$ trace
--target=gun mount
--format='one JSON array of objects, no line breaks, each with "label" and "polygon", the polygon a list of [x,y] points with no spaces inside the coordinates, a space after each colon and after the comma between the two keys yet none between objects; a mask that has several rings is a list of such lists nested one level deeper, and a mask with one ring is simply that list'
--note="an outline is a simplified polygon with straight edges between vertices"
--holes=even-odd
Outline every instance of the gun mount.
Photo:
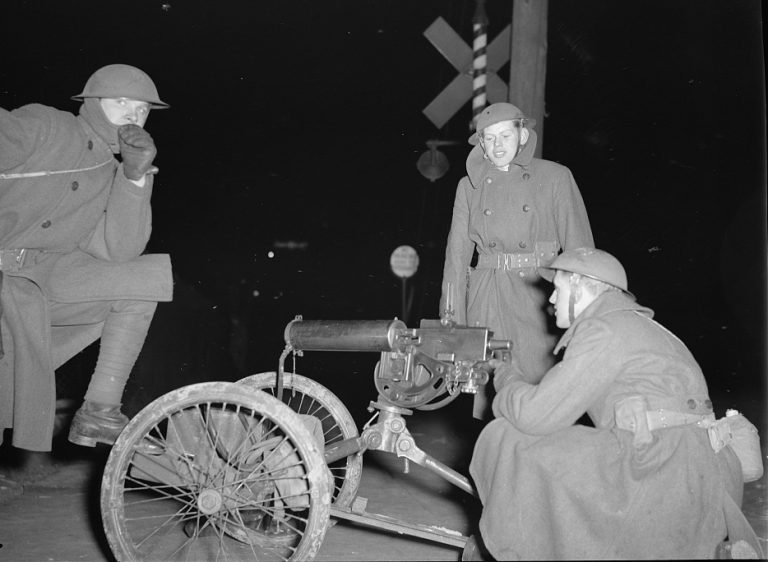
[{"label": "gun mount", "polygon": [[[504,359],[511,349],[511,341],[492,338],[492,333],[488,328],[460,326],[442,320],[422,320],[418,329],[409,329],[401,320],[305,320],[298,316],[285,327],[286,348],[280,360],[279,373],[283,373],[283,362],[288,353],[300,354],[304,351],[344,351],[377,352],[381,354],[374,371],[374,383],[381,397],[397,407],[433,410],[449,403],[462,393],[475,394],[480,386],[487,384],[491,368],[488,361],[495,356]],[[281,386],[278,380],[278,392]]]},{"label": "gun mount", "polygon": [[[101,490],[102,519],[110,547],[118,560],[168,560],[184,550],[192,559],[210,559],[212,545],[205,535],[214,533],[220,553],[251,559],[312,560],[322,540],[330,517],[466,549],[469,537],[442,526],[409,523],[390,516],[366,512],[367,499],[358,495],[365,450],[389,453],[403,460],[403,473],[408,473],[413,462],[470,494],[478,495],[470,479],[421,449],[407,427],[406,417],[416,410],[435,410],[464,393],[473,393],[489,381],[491,358],[508,355],[512,343],[495,339],[487,328],[458,326],[449,318],[422,321],[418,329],[409,329],[400,319],[365,321],[305,321],[299,316],[285,327],[285,348],[280,358],[279,370],[254,374],[236,382],[215,381],[184,386],[159,398],[139,412],[117,439],[106,465]],[[378,397],[369,404],[370,419],[358,430],[355,420],[337,397],[320,383],[283,368],[287,355],[302,356],[304,351],[380,352],[373,374]]]}]

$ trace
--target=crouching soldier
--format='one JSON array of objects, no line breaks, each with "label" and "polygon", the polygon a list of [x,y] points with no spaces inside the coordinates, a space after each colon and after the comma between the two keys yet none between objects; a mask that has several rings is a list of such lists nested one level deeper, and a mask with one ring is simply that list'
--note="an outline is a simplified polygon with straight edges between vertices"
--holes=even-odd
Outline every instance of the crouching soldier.
[{"label": "crouching soldier", "polygon": [[168,255],[142,255],[151,233],[151,204],[156,146],[144,126],[151,109],[167,108],[150,77],[138,68],[119,63],[101,68],[89,78],[77,99],[82,101],[78,115],[35,103],[9,111],[0,108],[0,265],[2,288],[0,295],[3,356],[0,362],[0,440],[4,428],[13,428],[12,445],[34,451],[50,451],[55,409],[55,370],[98,338],[101,350],[81,408],[75,413],[68,439],[79,445],[112,444],[128,420],[120,411],[124,386],[141,350],[158,302],[172,300],[171,262]]},{"label": "crouching soldier", "polygon": [[[555,349],[565,348],[563,359],[545,374],[538,384],[527,383],[515,363],[496,363],[494,383],[497,393],[492,405],[495,419],[485,427],[476,443],[470,469],[484,507],[479,527],[487,550],[498,559],[711,559],[727,536],[731,554],[762,554],[755,535],[741,511],[744,478],[759,478],[763,468],[737,456],[737,447],[717,442],[718,428],[726,418],[716,421],[704,376],[693,356],[681,341],[653,319],[653,311],[638,304],[628,290],[626,271],[614,257],[600,250],[582,248],[564,252],[552,262],[544,276],[553,276],[554,290],[549,300],[554,306],[557,326],[566,330]],[[595,427],[575,424],[586,412]]]}]

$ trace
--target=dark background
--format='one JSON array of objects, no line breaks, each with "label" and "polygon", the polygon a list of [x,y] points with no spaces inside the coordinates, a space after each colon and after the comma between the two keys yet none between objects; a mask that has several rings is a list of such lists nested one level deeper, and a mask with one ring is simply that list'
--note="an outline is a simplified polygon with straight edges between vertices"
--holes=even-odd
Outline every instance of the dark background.
[{"label": "dark background", "polygon": [[[371,319],[401,316],[401,281],[390,272],[389,255],[400,244],[412,245],[420,255],[420,271],[408,283],[408,325],[437,316],[443,257],[456,184],[464,172],[470,104],[438,131],[421,111],[453,78],[457,72],[421,34],[440,15],[471,45],[473,2],[453,0],[233,0],[222,2],[196,0],[115,2],[3,0],[0,4],[0,106],[9,109],[34,101],[77,112],[78,103],[71,100],[95,69],[114,62],[136,65],[151,74],[170,110],[152,112],[147,125],[159,147],[154,197],[154,233],[148,251],[171,253],[176,279],[175,302],[160,306],[143,355],[126,392],[128,414],[170,389],[199,380],[234,380],[252,372],[275,370],[283,344],[283,327],[298,313],[306,318]],[[548,49],[543,157],[570,167],[585,199],[597,245],[623,260],[638,301],[656,310],[656,318],[685,341],[703,366],[718,412],[734,406],[764,415],[766,360],[766,155],[762,4],[756,0],[655,0],[651,1],[555,0],[549,2]],[[373,398],[372,371],[375,355],[307,354],[297,368],[337,392],[355,415]],[[448,174],[432,184],[414,167],[430,138],[460,142],[443,148],[452,165]],[[90,348],[59,371],[60,395],[81,396],[96,352]],[[487,0],[490,41],[511,21],[512,3],[506,0]],[[508,81],[508,64],[499,74]]]}]

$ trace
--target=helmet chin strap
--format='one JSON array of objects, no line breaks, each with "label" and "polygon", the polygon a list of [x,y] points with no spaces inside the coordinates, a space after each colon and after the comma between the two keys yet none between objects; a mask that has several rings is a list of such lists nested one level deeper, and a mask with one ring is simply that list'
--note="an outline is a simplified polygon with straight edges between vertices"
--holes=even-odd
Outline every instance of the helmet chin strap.
[{"label": "helmet chin strap", "polygon": [[575,320],[575,310],[576,298],[575,294],[578,287],[578,282],[580,278],[579,274],[572,273],[569,277],[569,281],[570,289],[568,308],[569,322],[572,325]]},{"label": "helmet chin strap", "polygon": [[575,320],[575,316],[574,312],[575,306],[575,298],[572,293],[569,298],[569,306],[568,310],[569,318],[569,323],[572,325]]}]

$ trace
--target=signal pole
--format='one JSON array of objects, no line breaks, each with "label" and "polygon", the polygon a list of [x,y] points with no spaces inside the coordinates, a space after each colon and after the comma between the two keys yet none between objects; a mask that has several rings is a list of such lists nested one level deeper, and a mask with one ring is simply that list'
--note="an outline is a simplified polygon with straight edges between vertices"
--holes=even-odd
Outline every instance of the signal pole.
[{"label": "signal pole", "polygon": [[548,0],[513,0],[512,25],[510,48],[509,102],[519,107],[523,112],[537,120],[536,130],[538,139],[535,155],[541,157],[543,142],[543,131],[545,107],[545,89],[547,46],[547,28]]}]

